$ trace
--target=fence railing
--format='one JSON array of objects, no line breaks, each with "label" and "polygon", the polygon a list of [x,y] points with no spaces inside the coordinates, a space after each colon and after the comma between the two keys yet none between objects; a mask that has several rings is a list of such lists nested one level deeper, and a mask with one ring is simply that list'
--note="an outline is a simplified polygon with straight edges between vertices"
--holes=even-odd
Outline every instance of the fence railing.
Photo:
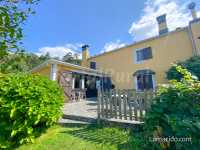
[{"label": "fence railing", "polygon": [[101,119],[115,119],[128,120],[132,121],[133,120],[142,122],[146,112],[150,107],[152,102],[153,97],[155,97],[156,93],[152,91],[137,92],[134,90],[112,90],[108,91],[102,92],[100,90],[98,93],[98,118]]}]

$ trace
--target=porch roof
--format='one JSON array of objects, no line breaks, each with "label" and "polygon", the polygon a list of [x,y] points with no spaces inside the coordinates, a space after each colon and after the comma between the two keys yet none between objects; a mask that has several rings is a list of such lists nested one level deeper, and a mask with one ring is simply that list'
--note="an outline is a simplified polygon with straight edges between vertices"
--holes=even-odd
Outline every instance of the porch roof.
[{"label": "porch roof", "polygon": [[31,70],[30,72],[37,72],[37,70],[39,70],[49,65],[50,64],[54,64],[61,65],[72,68],[72,69],[69,70],[72,72],[83,74],[97,76],[109,76],[109,74],[104,73],[101,71],[92,69],[85,67],[84,67],[77,65],[61,61],[54,59],[50,59],[48,60],[36,67]]}]

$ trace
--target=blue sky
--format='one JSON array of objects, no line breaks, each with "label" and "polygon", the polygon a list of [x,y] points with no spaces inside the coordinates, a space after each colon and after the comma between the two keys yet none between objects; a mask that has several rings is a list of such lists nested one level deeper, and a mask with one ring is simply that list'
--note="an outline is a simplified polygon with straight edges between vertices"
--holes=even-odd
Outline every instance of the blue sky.
[{"label": "blue sky", "polygon": [[[23,40],[25,49],[39,55],[48,52],[53,56],[61,57],[65,54],[70,51],[72,52],[77,51],[81,52],[81,44],[90,44],[90,51],[91,55],[101,53],[105,51],[109,51],[143,39],[157,35],[157,29],[156,16],[167,13],[168,25],[171,31],[177,27],[186,26],[191,19],[191,15],[187,7],[188,3],[192,1],[184,0],[112,0],[42,0],[35,9],[37,13],[29,18],[24,27],[25,36]],[[199,17],[200,17],[199,7],[200,3],[196,0],[192,0],[197,3],[197,9]]]}]

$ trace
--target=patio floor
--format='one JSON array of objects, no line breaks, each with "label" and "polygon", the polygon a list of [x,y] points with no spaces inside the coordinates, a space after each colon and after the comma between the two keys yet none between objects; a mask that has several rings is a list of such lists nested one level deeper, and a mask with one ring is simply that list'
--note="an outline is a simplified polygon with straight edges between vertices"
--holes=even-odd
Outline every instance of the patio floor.
[{"label": "patio floor", "polygon": [[[87,99],[89,100],[84,100],[77,102],[69,103],[65,103],[63,111],[64,113],[63,117],[60,121],[60,123],[85,123],[92,123],[97,121],[97,103],[96,99]],[[105,119],[104,117],[104,120],[115,123],[130,124],[138,125],[142,123],[143,122],[126,120],[114,119],[115,118],[109,119]]]},{"label": "patio floor", "polygon": [[83,100],[78,102],[70,103],[65,103],[63,113],[64,111],[64,115],[72,116],[76,116],[85,117],[96,119],[97,117],[97,101],[93,99],[94,100]]}]

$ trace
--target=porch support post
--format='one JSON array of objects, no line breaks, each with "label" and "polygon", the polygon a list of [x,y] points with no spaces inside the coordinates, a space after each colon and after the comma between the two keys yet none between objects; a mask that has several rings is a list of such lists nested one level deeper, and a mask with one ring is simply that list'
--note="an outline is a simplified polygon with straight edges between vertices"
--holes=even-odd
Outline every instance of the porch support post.
[{"label": "porch support post", "polygon": [[50,77],[51,80],[56,81],[57,77],[57,64],[51,64],[51,68]]},{"label": "porch support post", "polygon": [[72,73],[72,89],[75,89],[75,77]]},{"label": "porch support post", "polygon": [[85,89],[85,76],[83,74],[81,77],[81,89]]}]

